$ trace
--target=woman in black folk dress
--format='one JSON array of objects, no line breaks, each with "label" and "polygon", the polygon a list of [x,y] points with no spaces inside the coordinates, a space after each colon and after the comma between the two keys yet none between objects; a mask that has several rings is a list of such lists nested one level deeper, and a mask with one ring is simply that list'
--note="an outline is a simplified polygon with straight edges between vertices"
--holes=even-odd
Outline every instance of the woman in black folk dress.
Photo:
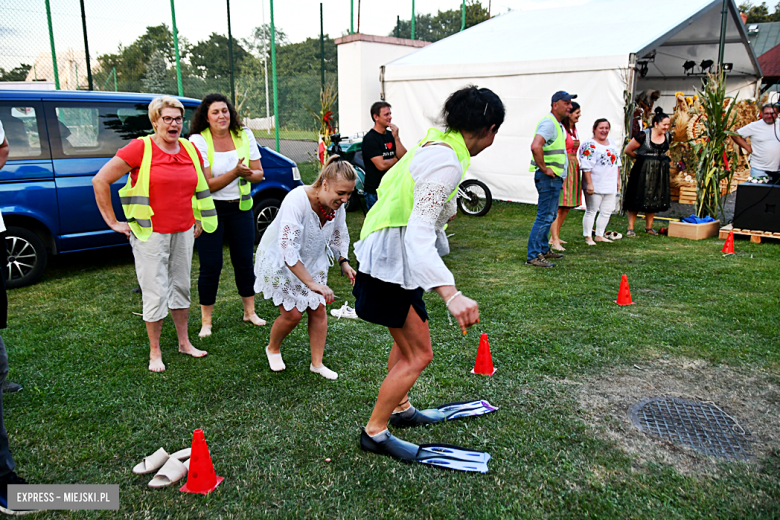
[{"label": "woman in black folk dress", "polygon": [[644,212],[646,216],[646,225],[645,232],[652,235],[658,234],[653,228],[654,213],[668,210],[670,206],[670,159],[667,155],[672,138],[669,133],[670,117],[658,106],[652,121],[652,127],[644,130],[635,136],[626,147],[625,154],[635,159],[635,163],[630,172],[624,199],[624,208],[628,213],[628,229],[627,236],[636,236],[634,225],[638,212]]}]

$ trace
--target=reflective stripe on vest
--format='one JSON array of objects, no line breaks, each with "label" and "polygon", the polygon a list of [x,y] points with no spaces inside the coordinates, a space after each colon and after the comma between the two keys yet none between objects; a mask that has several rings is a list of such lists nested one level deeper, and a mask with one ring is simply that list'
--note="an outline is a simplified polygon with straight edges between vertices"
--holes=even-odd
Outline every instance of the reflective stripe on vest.
[{"label": "reflective stripe on vest", "polygon": [[[237,154],[239,162],[245,160],[247,166],[249,165],[250,145],[249,140],[244,137],[245,130],[242,129],[240,136],[235,135],[231,130],[230,134]],[[239,176],[238,181],[238,186],[240,195],[239,210],[246,210],[252,209],[252,199],[250,193],[251,189],[250,184],[245,178]],[[206,142],[207,146],[207,158],[213,169],[214,151],[213,139],[209,127],[200,133]]]},{"label": "reflective stripe on vest", "polygon": [[[135,185],[132,184],[132,179],[128,178],[127,184],[119,191],[120,199],[126,219],[135,237],[144,242],[151,236],[153,229],[151,219],[154,213],[149,203],[149,186],[152,155],[151,136],[139,137],[144,142],[144,152]],[[195,219],[201,221],[204,231],[213,232],[217,226],[216,209],[208,191],[208,186],[204,177],[197,154],[192,144],[184,139],[179,139],[180,144],[185,148],[193,163],[198,176],[198,182],[196,193],[202,193],[205,187],[205,195],[195,203],[196,197],[192,197]],[[199,211],[194,210],[196,205]]]},{"label": "reflective stripe on vest", "polygon": [[[372,232],[389,227],[407,227],[414,203],[414,181],[409,171],[409,167],[417,151],[426,143],[444,143],[450,146],[455,152],[462,168],[462,180],[470,164],[470,155],[462,136],[459,132],[442,132],[436,129],[430,129],[424,138],[404,155],[383,177],[377,190],[378,200],[368,213],[361,230],[360,239],[365,239]],[[448,202],[457,192],[457,185],[455,189],[448,197]]]},{"label": "reflective stripe on vest", "polygon": [[[550,119],[554,124],[557,131],[557,137],[551,144],[543,146],[543,154],[545,157],[545,165],[553,170],[556,176],[562,176],[567,158],[566,149],[566,141],[565,136],[560,124],[552,114],[548,114],[537,123],[536,132],[544,119]],[[539,168],[532,156],[529,171],[534,172]],[[547,159],[549,156],[550,160]]]}]

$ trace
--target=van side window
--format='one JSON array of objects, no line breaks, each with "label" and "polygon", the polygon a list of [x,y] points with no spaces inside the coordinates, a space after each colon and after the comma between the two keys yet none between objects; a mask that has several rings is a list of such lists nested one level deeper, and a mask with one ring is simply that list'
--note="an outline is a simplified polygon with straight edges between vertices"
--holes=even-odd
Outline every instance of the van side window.
[{"label": "van side window", "polygon": [[[92,157],[112,157],[121,148],[129,143],[132,139],[152,134],[153,128],[148,116],[148,103],[59,102],[52,102],[57,128],[52,128],[51,122],[49,130],[52,137],[52,150],[55,158]],[[187,108],[185,112],[185,129],[188,128],[193,109]]]},{"label": "van side window", "polygon": [[21,107],[6,103],[0,105],[0,117],[9,147],[9,160],[39,159],[46,158],[42,152],[40,140],[37,114],[35,108],[31,106],[24,106],[22,101]]}]

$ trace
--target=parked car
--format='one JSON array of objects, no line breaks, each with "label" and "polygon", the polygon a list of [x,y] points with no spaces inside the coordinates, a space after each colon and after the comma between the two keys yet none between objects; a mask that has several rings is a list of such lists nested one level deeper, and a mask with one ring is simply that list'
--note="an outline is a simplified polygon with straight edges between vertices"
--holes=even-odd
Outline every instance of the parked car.
[{"label": "parked car", "polygon": [[[128,245],[126,238],[108,228],[97,209],[91,179],[116,152],[134,138],[152,133],[153,129],[148,118],[148,104],[156,96],[148,94],[116,93],[77,91],[24,91],[0,90],[0,116],[9,144],[10,153],[7,163],[0,172],[0,207],[7,229],[6,245],[8,253],[8,287],[19,287],[37,282],[44,272],[49,255]],[[302,184],[297,166],[293,161],[265,147],[260,147],[265,175],[263,181],[252,185],[257,240],[275,217],[283,198],[294,188]],[[125,176],[112,186],[112,200],[115,212],[120,219],[123,215],[117,191],[128,182]],[[179,97],[185,108],[185,131],[199,100]]]}]

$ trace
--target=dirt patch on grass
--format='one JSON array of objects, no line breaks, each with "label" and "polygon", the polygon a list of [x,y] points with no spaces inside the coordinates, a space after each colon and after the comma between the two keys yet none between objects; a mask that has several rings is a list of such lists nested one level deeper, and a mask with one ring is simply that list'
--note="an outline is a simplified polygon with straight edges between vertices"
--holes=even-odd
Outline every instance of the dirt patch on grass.
[{"label": "dirt patch on grass", "polygon": [[767,371],[711,365],[703,360],[673,359],[656,359],[641,365],[617,368],[585,380],[576,385],[581,413],[596,435],[606,437],[632,456],[638,463],[653,462],[672,465],[682,473],[714,472],[722,460],[705,456],[689,448],[645,434],[632,425],[627,409],[643,399],[662,396],[711,401],[733,417],[751,435],[755,460],[759,461],[772,453],[780,453],[780,377]]}]

